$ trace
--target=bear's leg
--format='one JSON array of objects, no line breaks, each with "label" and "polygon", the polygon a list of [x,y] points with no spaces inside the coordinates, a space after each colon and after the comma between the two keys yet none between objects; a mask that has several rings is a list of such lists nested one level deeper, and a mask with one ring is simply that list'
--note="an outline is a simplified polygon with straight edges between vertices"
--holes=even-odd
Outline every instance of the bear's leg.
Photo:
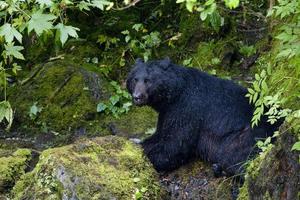
[{"label": "bear's leg", "polygon": [[190,134],[186,132],[175,131],[169,130],[173,134],[166,135],[162,135],[157,133],[155,134],[144,142],[142,144],[145,153],[154,166],[157,171],[169,171],[175,169],[184,164],[192,158],[194,157],[195,148],[195,142],[194,138],[188,137]]}]

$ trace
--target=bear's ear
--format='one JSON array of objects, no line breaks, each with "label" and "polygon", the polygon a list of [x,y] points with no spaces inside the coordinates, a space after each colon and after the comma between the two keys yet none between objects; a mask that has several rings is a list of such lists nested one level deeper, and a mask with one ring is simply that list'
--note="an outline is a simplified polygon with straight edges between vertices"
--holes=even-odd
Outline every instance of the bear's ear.
[{"label": "bear's ear", "polygon": [[135,64],[139,64],[144,63],[144,62],[141,58],[137,58],[135,62]]},{"label": "bear's ear", "polygon": [[164,68],[162,69],[167,69],[171,63],[171,61],[169,57],[165,57],[162,61],[161,59],[160,65]]}]

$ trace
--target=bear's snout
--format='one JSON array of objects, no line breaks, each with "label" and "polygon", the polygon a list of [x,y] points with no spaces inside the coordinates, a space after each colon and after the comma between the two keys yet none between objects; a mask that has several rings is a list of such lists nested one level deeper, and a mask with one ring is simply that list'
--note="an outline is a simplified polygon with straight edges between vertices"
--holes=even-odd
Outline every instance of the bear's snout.
[{"label": "bear's snout", "polygon": [[148,98],[148,96],[146,92],[146,88],[144,84],[140,83],[137,83],[135,87],[132,95],[133,99],[133,103],[138,106],[141,106],[147,104]]},{"label": "bear's snout", "polygon": [[132,96],[133,98],[133,103],[136,105],[141,106],[146,104],[147,102],[147,95],[142,93],[136,92],[134,92]]}]

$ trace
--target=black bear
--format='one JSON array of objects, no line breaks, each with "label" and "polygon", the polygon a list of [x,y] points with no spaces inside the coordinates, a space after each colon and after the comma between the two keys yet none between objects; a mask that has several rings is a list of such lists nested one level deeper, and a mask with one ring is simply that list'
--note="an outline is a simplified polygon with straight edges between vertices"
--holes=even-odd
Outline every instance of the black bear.
[{"label": "black bear", "polygon": [[193,68],[187,68],[171,63],[170,59],[150,61],[145,63],[140,59],[137,60],[135,65],[129,74],[126,82],[128,91],[132,96],[134,104],[139,106],[148,105],[155,109],[159,114],[156,133],[141,143],[145,153],[153,164],[157,171],[169,171],[177,168],[190,160],[198,157],[213,164],[217,170],[222,169],[228,175],[238,174],[242,172],[243,164],[253,152],[256,142],[256,138],[264,138],[271,135],[278,128],[278,124],[270,125],[264,118],[258,127],[252,128],[250,124],[253,112],[253,106],[249,105],[248,100],[245,96],[247,92],[246,89],[229,80],[225,80],[212,76]]}]

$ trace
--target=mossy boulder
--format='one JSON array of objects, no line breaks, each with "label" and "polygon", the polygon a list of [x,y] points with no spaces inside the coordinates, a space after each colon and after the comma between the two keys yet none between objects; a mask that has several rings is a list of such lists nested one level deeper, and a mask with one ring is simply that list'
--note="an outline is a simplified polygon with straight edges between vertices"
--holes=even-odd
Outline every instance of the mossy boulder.
[{"label": "mossy boulder", "polygon": [[[13,186],[15,182],[19,179],[21,175],[25,174],[25,172],[29,165],[29,163],[31,159],[31,150],[27,149],[17,149],[12,155],[2,156],[0,158],[0,194],[5,192]],[[1,149],[0,150],[2,152],[8,153],[8,151],[5,151]]]},{"label": "mossy boulder", "polygon": [[[26,138],[29,136],[33,136],[38,144],[47,143],[52,142],[50,146],[63,143],[70,142],[72,138],[79,136],[86,135],[100,136],[112,134],[117,134],[130,137],[130,134],[137,135],[143,134],[146,130],[155,126],[156,119],[156,115],[154,111],[148,108],[144,108],[140,109],[132,108],[127,114],[123,114],[118,118],[113,117],[112,114],[98,113],[96,108],[98,103],[103,102],[107,102],[111,96],[116,94],[114,88],[110,82],[109,78],[105,77],[100,69],[102,64],[78,62],[76,54],[81,53],[73,46],[72,55],[65,55],[65,59],[53,61],[38,65],[33,68],[31,72],[24,76],[24,79],[9,89],[8,94],[11,104],[15,111],[14,120],[12,131],[21,133]],[[85,56],[89,56],[88,52],[92,51],[92,47],[86,47],[86,51],[83,51]],[[112,130],[112,125],[115,126],[117,131]]]},{"label": "mossy boulder", "polygon": [[267,199],[278,200],[285,199],[290,200],[299,199],[300,183],[300,175],[299,152],[295,151],[291,151],[293,145],[297,140],[296,134],[290,133],[288,126],[282,126],[280,130],[281,133],[275,145],[268,151],[263,153],[249,164],[246,175],[246,180],[242,188],[240,189],[239,200],[250,199],[250,200],[263,199]]},{"label": "mossy boulder", "polygon": [[[96,113],[96,102],[108,97],[109,83],[105,79],[101,79],[99,75],[84,69],[73,62],[63,61],[55,61],[37,66],[29,76],[20,84],[12,88],[9,92],[9,97],[13,106],[16,110],[15,119],[16,117],[15,124],[20,128],[26,128],[33,132],[42,130],[55,132],[68,131],[81,127],[88,127],[93,125],[93,119],[87,120],[88,115],[92,113]],[[30,112],[31,107],[35,110]]]},{"label": "mossy boulder", "polygon": [[157,175],[151,164],[142,154],[142,150],[134,144],[123,138],[115,136],[108,136],[104,137],[99,137],[91,139],[82,139],[73,144],[61,147],[46,150],[40,155],[40,159],[33,171],[24,175],[17,183],[12,191],[12,195],[13,199],[75,199],[89,200],[94,199],[121,199],[119,200],[133,199],[135,195],[144,197],[142,199],[164,199],[163,191],[160,188]]}]

